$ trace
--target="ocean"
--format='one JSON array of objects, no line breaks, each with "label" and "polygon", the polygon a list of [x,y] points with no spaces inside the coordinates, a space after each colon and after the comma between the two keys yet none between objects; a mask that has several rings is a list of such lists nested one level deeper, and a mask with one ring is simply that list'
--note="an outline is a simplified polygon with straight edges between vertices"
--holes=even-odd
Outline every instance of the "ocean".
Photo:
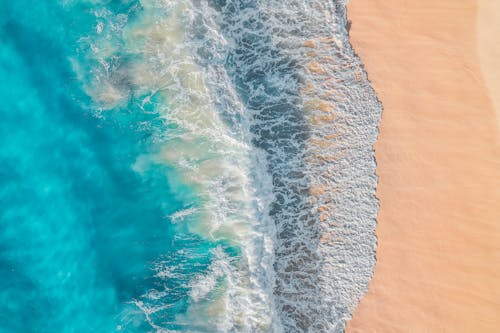
[{"label": "ocean", "polygon": [[376,176],[373,150],[381,108],[360,61],[349,44],[344,1],[259,0],[88,0],[14,1],[0,0],[0,209],[0,332],[342,332],[371,278],[375,257]]}]

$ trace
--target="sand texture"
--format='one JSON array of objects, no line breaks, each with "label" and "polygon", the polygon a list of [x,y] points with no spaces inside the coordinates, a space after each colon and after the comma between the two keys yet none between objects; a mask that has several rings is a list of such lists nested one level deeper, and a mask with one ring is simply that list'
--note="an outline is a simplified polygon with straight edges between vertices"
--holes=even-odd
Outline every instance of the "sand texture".
[{"label": "sand texture", "polygon": [[500,128],[500,1],[496,0],[478,0],[477,21],[477,32],[479,60],[482,74],[488,89],[496,113],[497,125],[497,129]]},{"label": "sand texture", "polygon": [[378,241],[376,269],[369,289],[348,325],[347,332],[500,332],[500,162],[498,124],[500,62],[499,45],[498,21],[495,17],[500,11],[500,1],[436,0],[350,0],[348,14],[352,22],[350,34],[354,48],[365,64],[368,75],[384,106],[378,142],[375,147],[379,180],[377,192],[380,202],[377,231]]}]

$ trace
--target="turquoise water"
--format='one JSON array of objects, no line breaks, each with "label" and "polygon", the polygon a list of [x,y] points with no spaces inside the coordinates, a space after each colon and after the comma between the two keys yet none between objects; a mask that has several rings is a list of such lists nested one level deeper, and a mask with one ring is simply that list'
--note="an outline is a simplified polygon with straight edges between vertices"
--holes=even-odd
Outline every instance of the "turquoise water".
[{"label": "turquoise water", "polygon": [[[78,59],[87,73],[92,70],[79,40],[83,36],[91,36],[95,28],[94,16],[91,11],[97,4],[63,4],[56,1],[2,1],[0,5],[0,133],[2,141],[0,148],[0,222],[0,332],[150,332],[153,327],[136,303],[152,306],[155,300],[143,296],[154,290],[170,290],[161,300],[162,304],[169,304],[169,308],[151,315],[160,315],[165,327],[175,328],[174,317],[187,309],[188,276],[206,269],[210,261],[210,250],[214,245],[182,230],[171,223],[169,215],[190,205],[190,189],[177,182],[172,186],[172,172],[166,165],[154,164],[140,174],[132,168],[138,156],[154,153],[165,126],[152,104],[146,109],[136,108],[133,97],[125,106],[100,113],[98,108],[83,91],[83,83],[76,76],[69,59]],[[175,278],[158,278],[155,268],[163,262],[178,269]],[[134,3],[108,6],[108,10],[128,11]],[[190,264],[179,265],[188,259]]]}]

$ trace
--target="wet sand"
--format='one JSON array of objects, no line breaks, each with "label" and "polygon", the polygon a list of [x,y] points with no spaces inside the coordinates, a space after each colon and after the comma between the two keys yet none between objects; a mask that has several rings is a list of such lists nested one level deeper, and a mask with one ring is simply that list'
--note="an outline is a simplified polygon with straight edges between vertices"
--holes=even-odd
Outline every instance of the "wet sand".
[{"label": "wet sand", "polygon": [[377,192],[380,202],[377,231],[378,241],[376,269],[368,292],[361,302],[347,328],[347,332],[498,332],[500,325],[500,151],[499,147],[500,61],[500,32],[495,33],[500,2],[495,0],[439,0],[410,1],[406,0],[349,0],[348,13],[351,22],[351,40],[355,50],[365,64],[368,75],[384,107],[378,141],[375,146],[379,184]]}]

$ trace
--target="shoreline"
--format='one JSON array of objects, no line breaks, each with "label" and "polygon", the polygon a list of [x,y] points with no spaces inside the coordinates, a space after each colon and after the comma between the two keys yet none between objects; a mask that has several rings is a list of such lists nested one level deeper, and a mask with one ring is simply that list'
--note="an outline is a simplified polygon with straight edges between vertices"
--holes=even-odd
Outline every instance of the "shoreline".
[{"label": "shoreline", "polygon": [[349,0],[348,17],[351,23],[349,34],[354,50],[363,62],[369,78],[383,105],[383,110],[375,152],[379,182],[377,193],[380,203],[377,230],[377,262],[369,289],[347,326],[346,332],[493,332],[500,324],[500,269],[494,264],[500,260],[500,224],[496,223],[500,216],[500,200],[498,171],[500,164],[499,143],[499,99],[491,93],[498,90],[500,62],[495,56],[500,48],[494,41],[496,35],[493,30],[494,14],[487,17],[483,13],[500,12],[500,5],[490,0],[480,0],[480,8],[471,0],[458,3],[448,0],[437,3],[427,0],[412,4],[402,0],[389,0],[382,4],[374,0]]}]

